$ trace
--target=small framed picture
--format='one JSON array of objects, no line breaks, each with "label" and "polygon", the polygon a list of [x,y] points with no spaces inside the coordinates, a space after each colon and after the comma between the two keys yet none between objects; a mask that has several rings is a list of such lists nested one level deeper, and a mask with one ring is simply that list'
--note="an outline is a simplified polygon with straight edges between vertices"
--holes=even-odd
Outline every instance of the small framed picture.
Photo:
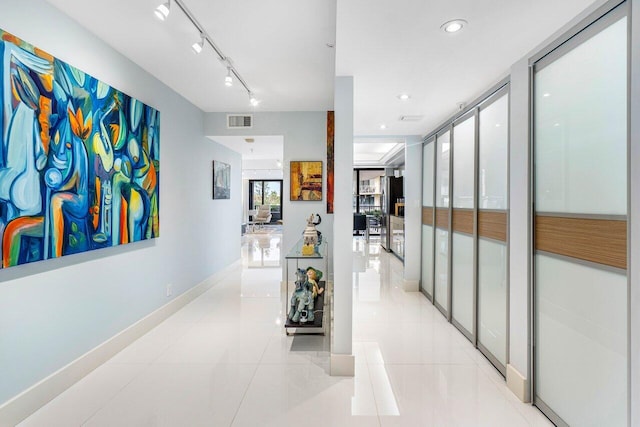
[{"label": "small framed picture", "polygon": [[290,201],[323,201],[323,161],[290,161]]},{"label": "small framed picture", "polygon": [[213,160],[213,200],[222,199],[230,199],[230,184],[231,180],[230,175],[230,165],[226,163],[219,161]]}]

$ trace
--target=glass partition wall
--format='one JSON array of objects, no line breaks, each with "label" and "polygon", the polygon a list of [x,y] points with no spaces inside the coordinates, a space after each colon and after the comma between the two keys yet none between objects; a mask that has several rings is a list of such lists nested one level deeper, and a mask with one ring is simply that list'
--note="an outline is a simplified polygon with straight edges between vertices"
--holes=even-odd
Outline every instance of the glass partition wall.
[{"label": "glass partition wall", "polygon": [[[610,2],[595,11],[591,16],[531,60],[531,91],[532,251],[531,289],[533,402],[557,425],[627,426],[630,406],[628,234],[629,224],[629,82],[630,24],[628,18],[630,2]],[[509,362],[508,341],[509,284],[508,229],[509,88],[508,84],[425,139],[423,148],[422,291],[432,297],[437,308],[479,348],[503,375]]]},{"label": "glass partition wall", "polygon": [[628,349],[627,200],[628,104],[628,35],[627,4],[623,4],[595,22],[533,65],[533,107],[534,208],[534,402],[558,425],[626,426],[628,410]]},{"label": "glass partition wall", "polygon": [[436,207],[435,221],[436,225],[435,235],[434,266],[434,304],[448,319],[450,314],[449,305],[449,293],[450,289],[449,282],[449,262],[450,258],[449,225],[451,221],[450,202],[450,144],[450,131],[446,131],[436,137],[436,165],[435,169],[436,175],[435,203]]},{"label": "glass partition wall", "polygon": [[480,106],[478,117],[479,123],[477,193],[478,206],[477,221],[477,252],[477,346],[505,376],[507,359],[508,312],[507,308],[508,294],[507,278],[508,274],[508,253],[507,239],[508,209],[508,153],[509,139],[508,130],[509,98],[506,87],[492,99]]},{"label": "glass partition wall", "polygon": [[475,237],[476,221],[475,209],[476,143],[476,111],[472,110],[454,123],[452,149],[453,156],[452,231],[451,281],[452,295],[452,321],[470,340],[474,341],[475,331],[475,277],[476,241]]},{"label": "glass partition wall", "polygon": [[434,198],[434,188],[435,182],[434,178],[435,158],[435,137],[431,137],[423,147],[422,200],[422,262],[421,291],[433,302],[434,276],[434,225],[435,221]]},{"label": "glass partition wall", "polygon": [[508,174],[508,141],[509,85],[505,84],[491,93],[487,98],[455,120],[436,135],[426,139],[423,148],[422,282],[421,289],[444,315],[473,343],[479,348],[504,376],[507,364],[508,276],[507,234],[508,214],[507,180]]}]

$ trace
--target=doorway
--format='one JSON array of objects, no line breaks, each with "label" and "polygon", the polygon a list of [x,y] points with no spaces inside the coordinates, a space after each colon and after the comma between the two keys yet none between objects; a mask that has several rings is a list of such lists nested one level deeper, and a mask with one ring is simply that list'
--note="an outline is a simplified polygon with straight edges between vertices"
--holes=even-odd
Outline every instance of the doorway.
[{"label": "doorway", "polygon": [[282,204],[282,196],[283,180],[249,180],[249,203],[250,209],[256,209],[257,206],[262,205],[270,205],[272,217],[271,219],[271,223],[275,223],[283,219]]}]

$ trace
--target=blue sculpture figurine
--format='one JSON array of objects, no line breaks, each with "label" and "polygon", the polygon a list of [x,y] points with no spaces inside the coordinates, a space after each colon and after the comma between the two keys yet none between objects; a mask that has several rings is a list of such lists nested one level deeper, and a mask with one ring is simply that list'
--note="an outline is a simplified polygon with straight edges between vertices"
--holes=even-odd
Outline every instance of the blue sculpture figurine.
[{"label": "blue sculpture figurine", "polygon": [[313,284],[308,279],[306,270],[302,269],[297,269],[296,276],[296,288],[293,293],[291,299],[291,306],[288,318],[293,322],[300,323],[313,322],[315,318],[314,313],[314,303]]}]

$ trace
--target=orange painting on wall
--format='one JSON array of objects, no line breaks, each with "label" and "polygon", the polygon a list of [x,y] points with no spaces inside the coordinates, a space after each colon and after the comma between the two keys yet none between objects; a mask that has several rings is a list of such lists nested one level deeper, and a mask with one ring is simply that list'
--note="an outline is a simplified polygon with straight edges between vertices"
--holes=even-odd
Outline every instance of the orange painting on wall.
[{"label": "orange painting on wall", "polygon": [[322,201],[323,180],[322,169],[322,161],[290,161],[290,201]]}]

